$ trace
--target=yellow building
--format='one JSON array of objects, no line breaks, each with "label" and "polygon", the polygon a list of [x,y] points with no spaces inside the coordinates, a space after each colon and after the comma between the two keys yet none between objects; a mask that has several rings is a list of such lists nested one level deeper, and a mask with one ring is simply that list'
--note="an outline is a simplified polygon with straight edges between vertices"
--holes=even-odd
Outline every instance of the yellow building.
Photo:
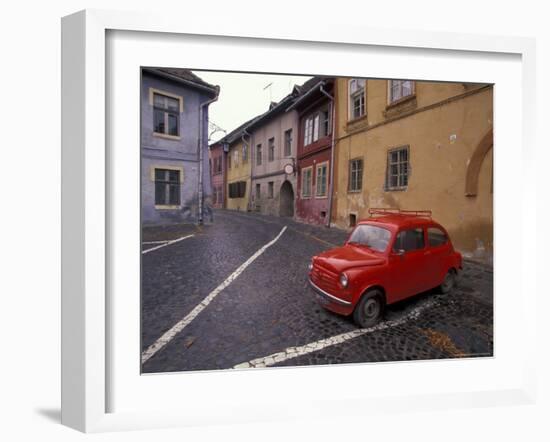
[{"label": "yellow building", "polygon": [[227,155],[227,181],[226,196],[227,194],[226,208],[231,210],[250,211],[251,163],[250,156],[250,150],[248,144],[244,141],[242,136],[237,132],[229,142],[229,149]]},{"label": "yellow building", "polygon": [[392,80],[367,80],[338,78],[336,84],[336,154],[332,212],[332,224],[344,228],[352,227],[358,220],[368,217],[368,208],[382,207],[431,210],[434,218],[447,229],[456,248],[469,256],[491,261],[493,245],[492,147],[493,143],[493,85]]}]

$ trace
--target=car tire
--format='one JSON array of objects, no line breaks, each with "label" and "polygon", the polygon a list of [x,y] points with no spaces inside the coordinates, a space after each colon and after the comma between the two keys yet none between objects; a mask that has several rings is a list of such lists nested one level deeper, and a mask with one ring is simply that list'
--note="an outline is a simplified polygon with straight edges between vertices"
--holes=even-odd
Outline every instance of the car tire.
[{"label": "car tire", "polygon": [[439,289],[441,293],[446,294],[450,292],[455,285],[456,283],[456,274],[454,270],[455,269],[450,269],[445,276],[444,280],[443,281],[439,287]]},{"label": "car tire", "polygon": [[353,313],[354,322],[361,328],[368,328],[377,324],[382,319],[385,305],[383,296],[380,291],[375,289],[368,292],[363,296],[357,305]]}]

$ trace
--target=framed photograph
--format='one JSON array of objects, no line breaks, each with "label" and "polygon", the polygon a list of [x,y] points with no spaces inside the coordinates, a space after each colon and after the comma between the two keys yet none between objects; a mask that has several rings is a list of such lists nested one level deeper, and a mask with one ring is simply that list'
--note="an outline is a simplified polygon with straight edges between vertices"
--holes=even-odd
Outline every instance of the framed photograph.
[{"label": "framed photograph", "polygon": [[[266,30],[249,26],[243,33],[219,21],[184,25],[170,17],[85,10],[63,19],[63,134],[62,422],[86,432],[340,415],[364,415],[376,412],[532,403],[534,395],[534,324],[519,313],[534,305],[534,270],[525,265],[528,220],[536,215],[531,195],[510,177],[523,177],[532,158],[532,102],[534,95],[534,43],[529,39],[355,29],[336,26],[329,42],[316,28]],[[509,200],[524,203],[511,217]]]}]

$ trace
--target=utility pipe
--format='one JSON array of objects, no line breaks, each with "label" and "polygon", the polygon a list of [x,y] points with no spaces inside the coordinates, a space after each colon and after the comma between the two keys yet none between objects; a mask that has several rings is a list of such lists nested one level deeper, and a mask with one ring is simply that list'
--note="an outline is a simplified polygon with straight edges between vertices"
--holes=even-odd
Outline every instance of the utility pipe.
[{"label": "utility pipe", "polygon": [[203,225],[203,150],[203,137],[205,130],[204,123],[204,109],[212,103],[218,100],[220,90],[220,86],[216,86],[216,91],[215,96],[211,99],[204,102],[200,104],[199,109],[199,130],[198,145],[199,165],[199,169],[198,176],[199,174],[198,193],[198,221],[199,225]]},{"label": "utility pipe", "polygon": [[[253,152],[252,143],[252,135],[247,131],[245,126],[242,133],[241,139],[248,147],[248,159],[250,166],[250,184],[249,193],[248,208],[253,212],[252,199],[252,181],[253,177],[252,173],[253,169],[252,150]],[[245,139],[245,136],[248,136],[249,139],[248,143]]]},{"label": "utility pipe", "polygon": [[330,227],[331,218],[333,201],[334,175],[335,144],[335,108],[334,97],[331,95],[323,88],[324,84],[320,85],[320,91],[326,96],[328,97],[331,102],[332,133],[331,148],[330,180],[329,189],[329,204],[327,222],[326,227]]}]

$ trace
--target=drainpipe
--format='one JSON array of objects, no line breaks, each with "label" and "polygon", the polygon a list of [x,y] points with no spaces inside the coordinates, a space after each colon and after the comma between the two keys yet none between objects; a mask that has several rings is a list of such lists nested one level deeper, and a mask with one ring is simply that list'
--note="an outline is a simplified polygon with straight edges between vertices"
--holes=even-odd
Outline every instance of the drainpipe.
[{"label": "drainpipe", "polygon": [[[241,139],[248,147],[248,159],[250,166],[250,171],[251,169],[250,176],[250,182],[249,197],[248,206],[251,212],[252,210],[252,180],[253,176],[252,173],[253,169],[252,154],[252,147],[251,143],[252,139],[252,135],[244,128],[243,131],[243,135],[242,133]],[[248,143],[245,139],[245,136],[247,136],[249,140]]]},{"label": "drainpipe", "polygon": [[212,103],[218,100],[220,90],[220,86],[216,86],[216,92],[215,96],[211,99],[204,102],[200,104],[199,109],[199,130],[198,145],[199,165],[199,169],[198,176],[199,174],[198,189],[198,221],[199,225],[203,225],[203,150],[203,139],[205,130],[204,123],[204,109]]},{"label": "drainpipe", "polygon": [[334,176],[335,145],[335,108],[334,97],[327,92],[323,87],[325,85],[321,85],[320,90],[324,95],[328,97],[331,102],[331,107],[332,129],[331,152],[330,176],[329,195],[329,202],[327,222],[326,227],[330,228],[333,200]]}]

